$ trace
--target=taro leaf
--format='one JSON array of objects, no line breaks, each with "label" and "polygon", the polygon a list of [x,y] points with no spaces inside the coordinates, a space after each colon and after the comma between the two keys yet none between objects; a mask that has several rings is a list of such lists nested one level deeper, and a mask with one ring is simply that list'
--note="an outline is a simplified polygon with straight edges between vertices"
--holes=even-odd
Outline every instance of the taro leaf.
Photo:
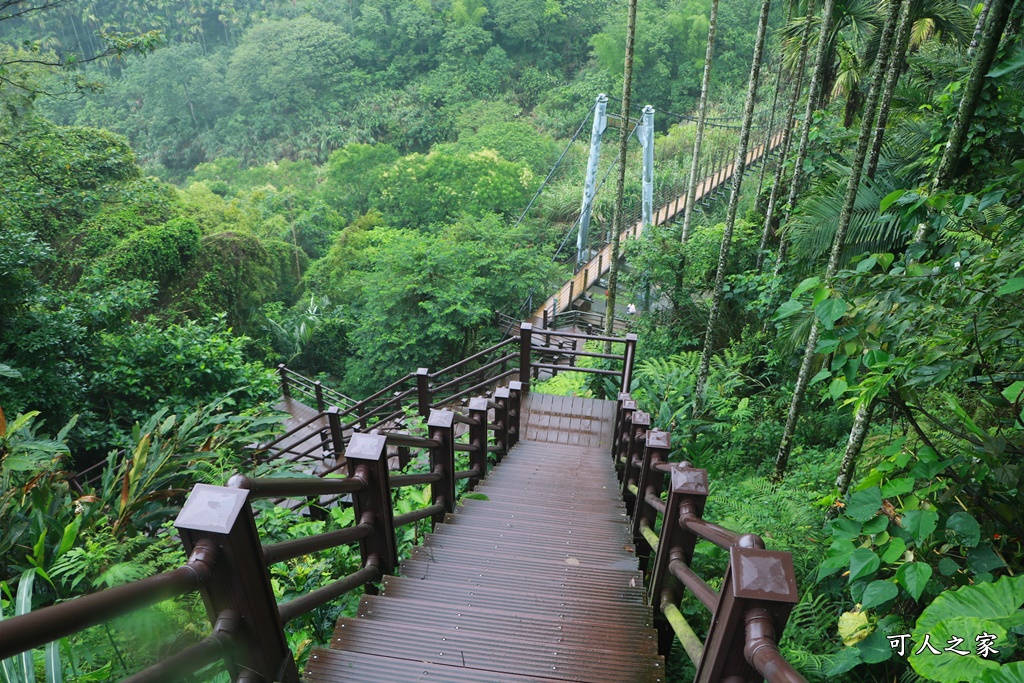
[{"label": "taro leaf", "polygon": [[933,571],[931,566],[923,562],[912,562],[901,565],[897,572],[896,577],[896,581],[913,597],[915,601],[919,600],[929,579],[931,578]]},{"label": "taro leaf", "polygon": [[856,492],[851,496],[846,509],[847,516],[859,522],[865,522],[874,517],[881,507],[882,496],[879,487],[874,486],[864,490]]},{"label": "taro leaf", "polygon": [[1006,565],[1003,561],[988,545],[984,545],[971,549],[967,554],[967,561],[968,567],[973,573],[978,574],[986,573]]},{"label": "taro leaf", "polygon": [[902,520],[902,525],[911,535],[918,545],[922,544],[925,539],[936,529],[937,525],[938,516],[936,512],[932,510],[913,510],[905,513]]},{"label": "taro leaf", "polygon": [[[998,636],[992,645],[997,649],[1008,647],[1006,630],[994,621],[978,616],[952,616],[936,623],[927,630],[921,629],[920,624],[928,610],[919,619],[912,637],[914,648],[908,659],[915,671],[925,679],[942,683],[960,683],[964,681],[979,681],[986,671],[995,671],[1001,667],[996,660],[978,657],[975,653],[975,636],[984,633]],[[917,653],[924,641],[925,634],[929,634],[929,642],[940,654],[936,655],[926,649],[918,655]],[[958,650],[970,652],[966,656],[944,650],[948,647],[954,647]],[[957,644],[957,638],[963,639]]]},{"label": "taro leaf", "polygon": [[965,547],[972,548],[976,546],[980,540],[980,526],[974,517],[965,511],[960,511],[950,516],[946,523],[947,536],[951,534],[953,538],[951,540]]},{"label": "taro leaf", "polygon": [[900,558],[904,553],[906,549],[905,541],[901,538],[893,537],[882,552],[881,561],[887,564],[890,564]]},{"label": "taro leaf", "polygon": [[876,630],[869,636],[860,642],[855,646],[860,650],[862,660],[867,663],[872,664],[885,661],[892,657],[894,652],[885,633],[880,630]]},{"label": "taro leaf", "polygon": [[985,671],[979,679],[980,683],[1019,683],[1024,680],[1024,662],[1019,661],[1006,664],[1001,666],[997,669]]},{"label": "taro leaf", "polygon": [[880,566],[880,561],[877,555],[871,550],[867,548],[859,548],[852,553],[850,557],[850,574],[847,582],[852,582],[862,578],[873,576]]},{"label": "taro leaf", "polygon": [[[929,634],[932,644],[941,650],[953,635],[964,638],[960,649],[973,650],[974,640],[977,635],[984,633],[995,635],[994,648],[1008,654],[1011,645],[1007,638],[1007,629],[1024,624],[1024,610],[1020,609],[1024,599],[1024,576],[1002,577],[996,583],[984,583],[964,586],[954,591],[944,591],[924,610],[918,619],[912,638],[915,643],[923,642],[925,634]],[[919,655],[911,655],[909,662],[921,676],[943,683],[984,680],[984,670],[996,671],[1001,667],[997,661],[983,659],[973,654],[969,656],[936,656],[926,651]]]},{"label": "taro leaf", "polygon": [[863,609],[868,609],[876,607],[898,596],[899,590],[897,586],[890,581],[882,580],[876,580],[868,584],[864,591],[861,601]]}]

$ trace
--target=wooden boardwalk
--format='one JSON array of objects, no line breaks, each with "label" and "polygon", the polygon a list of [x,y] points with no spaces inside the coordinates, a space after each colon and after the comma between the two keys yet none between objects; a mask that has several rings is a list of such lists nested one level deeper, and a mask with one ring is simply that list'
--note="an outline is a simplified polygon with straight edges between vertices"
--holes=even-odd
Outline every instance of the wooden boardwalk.
[{"label": "wooden boardwalk", "polygon": [[658,654],[651,608],[645,604],[643,584],[609,453],[615,407],[612,401],[530,394],[523,406],[523,439],[476,489],[487,500],[466,500],[401,564],[400,577],[384,577],[381,596],[363,596],[356,618],[339,620],[330,648],[315,650],[309,661],[305,679],[314,683],[434,681],[440,683],[555,683],[563,680],[602,683],[664,682],[664,661]]}]

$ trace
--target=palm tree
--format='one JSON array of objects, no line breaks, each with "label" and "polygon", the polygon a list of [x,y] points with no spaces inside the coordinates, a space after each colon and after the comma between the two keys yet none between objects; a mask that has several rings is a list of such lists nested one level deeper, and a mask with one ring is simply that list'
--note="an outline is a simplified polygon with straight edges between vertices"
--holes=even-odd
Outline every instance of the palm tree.
[{"label": "palm tree", "polygon": [[767,26],[771,0],[763,0],[761,7],[745,103],[744,115],[736,158],[734,165],[732,186],[720,251],[701,361],[697,376],[694,394],[696,405],[696,411],[699,411],[703,402],[715,340],[715,332],[721,307],[724,284],[724,280],[735,222],[743,176],[745,170],[749,141],[763,53],[765,35]]},{"label": "palm tree", "polygon": [[697,183],[702,179],[698,178],[699,170],[700,153],[703,140],[707,108],[707,96],[709,87],[718,7],[718,0],[713,0],[709,20],[709,27],[701,91],[693,152],[684,208],[684,217],[681,236],[681,241],[685,244],[688,240],[692,218],[692,211],[696,196]]},{"label": "palm tree", "polygon": [[[605,336],[612,336],[615,316],[616,293],[618,274],[618,265],[620,253],[620,234],[626,228],[623,224],[624,218],[623,207],[627,145],[630,136],[629,121],[637,0],[629,0],[627,15],[627,30],[625,50],[618,156],[618,168],[615,201],[613,212],[611,252],[605,318]],[[611,353],[611,342],[605,342],[605,353]]]},{"label": "palm tree", "polygon": [[[832,279],[838,271],[846,234],[851,222],[860,184],[863,169],[870,141],[880,93],[885,75],[885,59],[876,58],[872,71],[871,85],[866,98],[857,146],[854,154],[844,200],[825,275],[826,282]],[[816,319],[812,324],[804,355],[797,378],[791,403],[775,463],[775,477],[780,480],[784,474],[792,447],[792,442],[803,399],[811,374],[811,369],[816,350],[819,328]],[[888,0],[886,20],[879,41],[879,54],[889,54],[901,4],[910,0]]]}]

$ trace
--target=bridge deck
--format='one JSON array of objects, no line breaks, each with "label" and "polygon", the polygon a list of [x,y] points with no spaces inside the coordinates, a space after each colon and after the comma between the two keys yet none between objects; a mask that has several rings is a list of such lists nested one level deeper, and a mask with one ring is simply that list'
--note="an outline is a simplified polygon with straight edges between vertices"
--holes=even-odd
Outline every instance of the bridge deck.
[{"label": "bridge deck", "polygon": [[401,566],[401,577],[385,577],[381,596],[363,596],[356,618],[339,620],[330,648],[313,652],[305,678],[315,683],[425,681],[444,683],[511,683],[581,681],[600,683],[663,682],[665,665],[657,650],[651,608],[645,604],[643,586],[609,454],[615,403],[610,401],[531,394],[523,406],[523,439],[477,488],[488,500],[466,500]]}]

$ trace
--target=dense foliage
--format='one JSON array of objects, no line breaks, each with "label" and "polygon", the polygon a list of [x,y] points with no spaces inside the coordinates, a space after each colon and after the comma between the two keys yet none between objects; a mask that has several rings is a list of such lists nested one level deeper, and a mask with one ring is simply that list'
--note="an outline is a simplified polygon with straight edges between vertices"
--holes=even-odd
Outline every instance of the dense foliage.
[{"label": "dense foliage", "polygon": [[[273,366],[283,362],[351,395],[365,396],[419,366],[437,369],[489,344],[501,334],[494,317],[553,287],[571,270],[571,245],[553,258],[578,217],[586,150],[587,112],[598,92],[614,92],[623,77],[625,12],[603,0],[361,0],[337,6],[319,2],[112,3],[99,0],[22,4],[0,3],[0,412],[0,607],[5,615],[177,566],[182,558],[168,521],[193,482],[221,483],[233,471],[266,472],[247,447],[279,429]],[[645,310],[630,322],[641,337],[633,393],[658,427],[674,432],[674,456],[708,469],[714,486],[706,514],[727,527],[760,532],[770,548],[793,551],[803,597],[791,616],[782,651],[808,679],[818,681],[1021,681],[1024,407],[1024,222],[1024,68],[1020,40],[1022,7],[1011,11],[952,166],[939,174],[978,60],[991,1],[976,8],[954,2],[908,3],[877,170],[850,185],[867,100],[887,14],[886,2],[841,3],[822,44],[821,91],[808,109],[808,156],[748,174],[734,223],[713,200],[704,206],[685,245],[677,225],[655,228],[627,247],[626,289]],[[633,101],[689,115],[698,97],[710,1],[659,0],[639,10]],[[61,647],[69,680],[118,678],[206,633],[201,606],[185,600],[104,633],[89,631]],[[759,102],[781,120],[804,51],[814,56],[820,19],[801,2],[776,7]],[[754,5],[721,5],[711,95],[715,117],[737,114],[754,40]],[[353,569],[359,558],[343,549],[271,569],[278,598],[293,597]],[[659,115],[657,190],[680,189],[686,180],[695,131]],[[269,505],[260,510],[260,532],[271,542],[351,524],[351,511],[338,506],[296,523],[293,512]],[[354,597],[297,621],[288,636],[297,656],[328,638],[332,621]],[[731,242],[707,386],[697,391],[703,346],[725,234]],[[812,353],[808,394],[787,458],[770,460],[784,434],[805,345]],[[915,654],[926,633],[937,646],[984,632],[996,636],[997,657]],[[728,159],[741,136],[735,119],[706,132],[704,158]],[[613,395],[617,388],[560,374],[545,390]],[[614,207],[607,191],[595,200],[593,243],[606,237]],[[700,549],[693,564],[705,576],[720,575],[724,555]],[[690,597],[681,608],[698,630],[708,628],[704,610]],[[792,190],[797,201],[766,222],[768,204]],[[629,173],[625,214],[636,209],[640,173]],[[915,649],[898,655],[889,637],[909,633]],[[533,210],[522,212],[558,161]],[[688,670],[676,655],[671,674],[684,681]],[[95,463],[99,478],[69,476]]]}]

